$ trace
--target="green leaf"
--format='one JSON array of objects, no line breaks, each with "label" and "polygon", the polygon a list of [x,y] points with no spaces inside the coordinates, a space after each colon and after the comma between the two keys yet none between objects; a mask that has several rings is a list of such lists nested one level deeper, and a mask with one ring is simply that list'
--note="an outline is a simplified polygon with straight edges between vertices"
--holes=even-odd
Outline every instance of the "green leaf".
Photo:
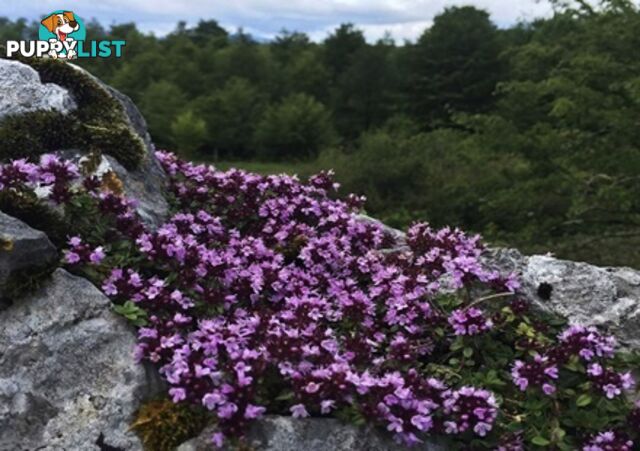
[{"label": "green leaf", "polygon": [[275,398],[278,401],[286,401],[290,400],[294,398],[294,394],[293,391],[287,391],[282,393]]},{"label": "green leaf", "polygon": [[463,351],[463,354],[465,358],[469,358],[473,355],[474,351],[473,349],[469,347],[465,347]]},{"label": "green leaf", "polygon": [[577,400],[576,401],[576,405],[579,407],[584,407],[588,405],[592,402],[592,397],[588,394],[584,394],[580,396],[579,396]]},{"label": "green leaf", "polygon": [[147,323],[146,319],[147,315],[146,311],[137,306],[136,304],[131,301],[127,301],[121,305],[114,305],[113,310],[117,313],[123,316],[128,320],[138,327],[146,325]]},{"label": "green leaf", "polygon": [[542,436],[535,436],[531,441],[534,445],[541,446],[541,447],[546,446],[548,446],[551,442],[547,439]]},{"label": "green leaf", "polygon": [[450,350],[453,352],[457,351],[463,348],[464,347],[464,343],[461,337],[457,337],[452,343],[450,346]]}]

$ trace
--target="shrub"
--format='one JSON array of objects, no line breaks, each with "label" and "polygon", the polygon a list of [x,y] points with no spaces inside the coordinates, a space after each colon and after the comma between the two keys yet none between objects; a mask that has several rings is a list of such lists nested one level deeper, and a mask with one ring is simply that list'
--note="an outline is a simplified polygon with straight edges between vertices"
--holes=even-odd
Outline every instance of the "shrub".
[{"label": "shrub", "polygon": [[264,109],[265,93],[246,79],[234,77],[228,80],[223,87],[214,91],[209,95],[198,99],[194,102],[193,107],[197,115],[205,121],[207,130],[207,146],[212,157],[222,156],[221,157],[234,160],[256,156],[252,143],[254,132],[259,119]]},{"label": "shrub", "polygon": [[171,130],[175,141],[180,148],[188,155],[193,156],[202,146],[206,138],[206,126],[205,122],[194,114],[190,109],[177,116],[171,125]]},{"label": "shrub", "polygon": [[259,149],[259,156],[268,159],[304,159],[316,156],[320,150],[334,141],[334,131],[332,127],[329,114],[323,105],[311,97],[304,94],[294,94],[284,99],[278,104],[268,107],[258,124],[255,131],[255,142]]},{"label": "shrub", "polygon": [[416,444],[435,434],[449,437],[451,449],[521,449],[535,446],[565,450],[609,445],[613,449],[631,449],[638,436],[639,408],[626,398],[634,383],[627,368],[638,368],[638,356],[616,353],[616,341],[594,327],[566,326],[563,320],[538,314],[518,294],[518,280],[485,267],[481,258],[482,246],[479,237],[448,228],[435,230],[424,224],[414,224],[407,233],[406,247],[389,251],[396,243],[379,224],[357,220],[363,199],[352,196],[340,201],[328,197],[335,187],[328,173],[320,173],[305,183],[289,176],[261,176],[236,170],[218,172],[211,167],[182,162],[169,153],[158,154],[169,176],[175,215],[156,231],[147,230],[133,214],[133,204],[91,178],[76,186],[77,169],[49,156],[36,166],[23,161],[0,169],[1,188],[12,191],[48,188],[50,201],[92,212],[93,226],[81,223],[64,257],[69,268],[102,282],[103,291],[117,304],[116,310],[140,327],[136,357],[157,365],[174,403],[199,405],[210,411],[217,429],[211,440],[220,447],[226,439],[241,437],[250,422],[267,412],[305,416],[334,416],[357,423],[370,422],[384,428],[405,444]]}]

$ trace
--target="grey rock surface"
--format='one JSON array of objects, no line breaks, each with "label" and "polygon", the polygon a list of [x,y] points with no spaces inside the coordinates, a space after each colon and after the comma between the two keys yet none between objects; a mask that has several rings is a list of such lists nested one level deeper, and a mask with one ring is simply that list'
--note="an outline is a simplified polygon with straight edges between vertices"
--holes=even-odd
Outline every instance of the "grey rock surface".
[{"label": "grey rock surface", "polygon": [[8,283],[21,272],[27,270],[42,269],[54,266],[58,256],[56,248],[44,233],[34,229],[19,220],[0,212],[0,299],[5,295],[5,289]]},{"label": "grey rock surface", "polygon": [[0,313],[0,451],[41,450],[138,450],[142,447],[136,436],[128,430],[131,419],[141,400],[148,395],[153,376],[133,360],[135,334],[125,321],[110,311],[110,301],[88,281],[58,268],[41,288]]},{"label": "grey rock surface", "polygon": [[22,63],[5,59],[0,59],[0,122],[6,115],[21,114],[38,110],[57,111],[65,114],[76,108],[76,103],[66,89],[54,84],[41,82],[39,75],[34,69]]},{"label": "grey rock surface", "polygon": [[155,229],[166,220],[168,215],[169,207],[164,194],[164,188],[166,185],[166,179],[164,171],[157,160],[149,154],[147,154],[139,169],[133,171],[129,171],[122,166],[116,159],[107,155],[106,159],[114,172],[123,183],[125,195],[128,197],[137,201],[136,209],[141,218],[145,223]]},{"label": "grey rock surface", "polygon": [[514,249],[492,249],[487,252],[485,259],[491,265],[505,272],[514,271],[520,275],[523,294],[538,308],[543,311],[563,316],[572,324],[595,325],[604,327],[617,336],[624,346],[640,349],[640,271],[629,268],[603,268],[580,262],[567,261],[544,255],[524,256]]},{"label": "grey rock surface", "polygon": [[[247,439],[251,447],[257,451],[386,451],[390,450],[399,451],[407,449],[393,442],[390,438],[371,428],[359,428],[355,426],[345,424],[335,419],[312,418],[306,419],[296,419],[291,417],[277,416],[267,416],[260,421],[256,421],[249,431]],[[212,431],[206,429],[200,436],[179,446],[177,451],[202,451],[214,449],[211,440]],[[416,451],[444,451],[448,449],[444,443],[430,442],[409,449]]]}]

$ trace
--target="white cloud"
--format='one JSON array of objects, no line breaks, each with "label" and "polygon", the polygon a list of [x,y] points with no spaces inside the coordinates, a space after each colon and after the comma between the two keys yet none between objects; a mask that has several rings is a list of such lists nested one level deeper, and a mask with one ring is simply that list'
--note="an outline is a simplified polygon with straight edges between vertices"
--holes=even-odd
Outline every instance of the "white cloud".
[{"label": "white cloud", "polygon": [[[368,39],[373,41],[383,36],[388,30],[397,41],[417,38],[431,22],[434,16],[448,6],[470,4],[486,9],[490,12],[495,23],[501,26],[512,24],[521,19],[528,19],[548,14],[551,8],[546,1],[529,0],[299,0],[103,0],[90,2],[79,2],[74,8],[75,12],[85,18],[96,18],[106,25],[134,21],[145,31],[151,31],[158,35],[167,34],[180,19],[192,24],[202,18],[215,19],[232,29],[241,26],[261,37],[271,37],[283,28],[307,32],[315,40],[323,39],[333,28],[344,22],[353,22],[363,29]],[[38,2],[19,0],[4,0],[1,14],[13,18],[24,17],[35,19],[61,6],[60,0],[42,0]]]}]

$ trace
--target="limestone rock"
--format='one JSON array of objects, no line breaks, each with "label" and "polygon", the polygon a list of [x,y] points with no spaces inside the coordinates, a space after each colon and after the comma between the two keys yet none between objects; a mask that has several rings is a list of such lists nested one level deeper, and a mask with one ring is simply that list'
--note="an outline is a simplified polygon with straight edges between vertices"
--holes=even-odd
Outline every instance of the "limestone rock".
[{"label": "limestone rock", "polygon": [[527,257],[512,249],[494,249],[487,252],[485,259],[491,265],[505,272],[514,271],[520,275],[523,293],[538,309],[566,317],[571,324],[595,325],[602,326],[617,336],[624,345],[635,348],[640,348],[640,271],[629,268],[602,268],[585,263],[562,260],[546,255],[536,255]]},{"label": "limestone rock", "polygon": [[19,220],[0,212],[0,299],[5,294],[4,290],[9,283],[24,270],[42,269],[54,265],[58,255],[55,247],[43,232],[31,228]]},{"label": "limestone rock", "polygon": [[25,113],[40,110],[57,111],[64,114],[76,109],[76,103],[66,89],[54,84],[41,82],[39,74],[29,66],[18,62],[0,58],[0,120],[8,115]]},{"label": "limestone rock", "polygon": [[[393,450],[400,451],[409,449],[396,444],[387,436],[369,427],[363,428],[345,424],[336,419],[316,418],[302,419],[280,416],[267,416],[253,424],[248,435],[249,444],[257,451],[386,451]],[[206,429],[200,436],[179,446],[177,451],[209,451],[214,449],[211,440],[212,431]],[[410,449],[416,451],[444,451],[448,449],[445,445],[434,441]]]},{"label": "limestone rock", "polygon": [[0,312],[0,450],[98,450],[102,449],[139,450],[141,445],[137,437],[128,430],[131,419],[140,402],[148,393],[151,375],[132,358],[136,335],[125,321],[110,311],[110,301],[88,281],[58,269],[39,290]]}]

